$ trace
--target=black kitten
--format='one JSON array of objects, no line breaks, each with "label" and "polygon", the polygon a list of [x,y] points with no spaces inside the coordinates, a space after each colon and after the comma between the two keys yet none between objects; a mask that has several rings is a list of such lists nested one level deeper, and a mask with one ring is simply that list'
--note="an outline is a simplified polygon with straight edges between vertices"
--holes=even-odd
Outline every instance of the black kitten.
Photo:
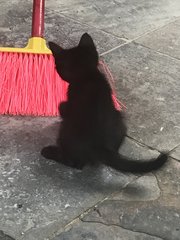
[{"label": "black kitten", "polygon": [[60,114],[63,118],[60,128],[56,146],[49,146],[44,148],[41,153],[45,158],[49,158],[75,168],[81,169],[86,165],[101,162],[118,170],[133,172],[148,172],[159,168],[167,161],[167,155],[161,154],[158,158],[148,162],[139,162],[127,159],[119,155],[118,151],[125,138],[126,132],[126,126],[123,117],[122,112],[117,111],[114,106],[111,95],[112,91],[110,86],[106,78],[98,69],[98,54],[92,38],[86,33],[81,38],[78,46],[67,50],[63,49],[53,42],[48,43],[54,56],[56,68],[58,73],[63,79],[69,83],[68,92],[68,101],[60,104],[59,108]]}]

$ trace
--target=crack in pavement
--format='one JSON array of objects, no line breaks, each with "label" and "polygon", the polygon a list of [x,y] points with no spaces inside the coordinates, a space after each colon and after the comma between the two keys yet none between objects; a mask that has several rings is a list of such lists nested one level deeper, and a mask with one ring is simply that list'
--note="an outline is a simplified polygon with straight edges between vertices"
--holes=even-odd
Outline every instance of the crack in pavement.
[{"label": "crack in pavement", "polygon": [[81,220],[84,216],[89,215],[87,214],[93,210],[96,210],[97,212],[97,207],[106,200],[110,199],[111,198],[117,194],[118,194],[123,191],[128,185],[132,183],[136,180],[142,176],[137,176],[137,177],[125,184],[124,185],[120,191],[120,192],[117,192],[117,191],[107,196],[101,200],[96,203],[92,206],[87,209],[82,213],[80,214],[68,223],[62,227],[60,228],[62,229],[58,230],[49,236],[48,237],[49,240],[51,240],[56,236],[60,234],[65,231],[68,227],[73,225],[74,224],[78,221],[82,221]]},{"label": "crack in pavement", "polygon": [[127,228],[117,224],[108,224],[103,222],[97,221],[91,221],[80,219],[81,222],[88,223],[94,223],[101,224],[108,227],[115,227],[122,228],[122,229],[130,231],[130,232],[139,233],[145,234],[152,237],[156,237],[160,240],[160,239],[164,240],[166,240],[156,235],[152,235],[148,233],[142,231],[138,231]]},{"label": "crack in pavement", "polygon": [[[145,144],[145,143],[142,142],[134,138],[129,135],[126,135],[126,137],[130,139],[139,145],[143,147],[145,147],[149,149],[150,150],[156,151],[160,153],[161,153],[163,152],[155,148]],[[166,152],[169,156],[170,157],[174,160],[179,161],[180,159],[176,158],[172,156],[170,156],[171,151],[172,152],[179,147],[180,147],[180,144],[177,145],[173,148],[170,150]]]},{"label": "crack in pavement", "polygon": [[162,196],[163,191],[160,185],[159,179],[158,178],[156,174],[154,173],[151,174],[156,178],[156,179],[158,187],[160,191],[160,196],[155,200],[159,200]]},{"label": "crack in pavement", "polygon": [[[131,135],[126,135],[126,137],[130,139],[136,143],[143,147],[147,147],[149,150],[153,150],[158,152],[161,153],[163,153],[161,151],[144,143],[138,140],[133,137],[129,136]],[[169,150],[167,153],[169,154],[172,150]]]}]

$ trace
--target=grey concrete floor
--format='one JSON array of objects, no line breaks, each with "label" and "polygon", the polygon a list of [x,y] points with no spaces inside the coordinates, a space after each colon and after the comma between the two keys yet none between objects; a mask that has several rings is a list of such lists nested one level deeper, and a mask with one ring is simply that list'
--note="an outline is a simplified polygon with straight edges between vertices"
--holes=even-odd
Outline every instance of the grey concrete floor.
[{"label": "grey concrete floor", "polygon": [[[157,240],[161,239],[170,240],[180,240],[180,0],[112,0],[87,1],[83,0],[51,0],[46,3],[46,39],[55,41],[65,47],[75,46],[82,33],[87,32],[91,34],[102,57],[111,69],[116,81],[117,92],[118,96],[127,106],[126,112],[128,127],[128,136],[120,152],[137,159],[156,156],[163,150],[171,152],[168,164],[159,171],[141,176],[121,173],[100,165],[98,169],[87,168],[82,172],[70,169],[66,167],[44,159],[39,154],[40,149],[44,146],[55,141],[56,133],[59,122],[59,118],[41,118],[0,116],[0,240],[107,240]],[[29,36],[31,23],[31,13],[32,1],[14,0],[9,1],[0,0],[0,46],[24,46]]]}]

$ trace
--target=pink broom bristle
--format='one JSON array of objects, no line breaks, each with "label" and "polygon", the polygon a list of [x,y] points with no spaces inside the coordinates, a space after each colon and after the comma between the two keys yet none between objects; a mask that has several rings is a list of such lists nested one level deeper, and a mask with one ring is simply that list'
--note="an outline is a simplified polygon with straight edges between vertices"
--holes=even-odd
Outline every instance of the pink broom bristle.
[{"label": "pink broom bristle", "polygon": [[[67,92],[68,84],[60,78],[55,69],[53,56],[48,54],[8,53],[0,52],[0,114],[20,115],[45,116],[55,116],[59,115],[58,108],[60,102],[68,100],[66,94]],[[113,92],[112,97],[116,108],[120,110],[125,107],[116,97],[114,86],[114,80],[112,75],[110,71],[106,65],[101,61],[100,63],[100,67],[105,74],[112,88]]]},{"label": "pink broom bristle", "polygon": [[126,107],[120,100],[118,100],[115,88],[115,82],[112,74],[110,70],[106,64],[101,60],[99,63],[99,68],[105,75],[106,76],[109,83],[112,89],[112,98],[115,106],[117,110],[122,110],[124,109],[125,111]]},{"label": "pink broom bristle", "polygon": [[52,55],[46,54],[6,53],[0,52],[0,114],[21,115],[46,116],[55,116],[59,115],[58,108],[59,103],[66,100],[66,95],[68,84],[60,78],[55,69],[54,64],[54,59]]}]

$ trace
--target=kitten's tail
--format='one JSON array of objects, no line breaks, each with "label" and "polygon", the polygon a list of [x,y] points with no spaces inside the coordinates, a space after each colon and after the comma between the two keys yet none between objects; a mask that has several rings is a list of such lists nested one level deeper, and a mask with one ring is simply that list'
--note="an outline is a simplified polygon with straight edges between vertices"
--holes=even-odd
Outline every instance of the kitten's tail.
[{"label": "kitten's tail", "polygon": [[160,169],[167,161],[168,159],[168,154],[164,153],[160,154],[157,159],[152,159],[148,161],[138,161],[132,160],[120,155],[119,153],[111,152],[113,151],[106,150],[106,151],[103,157],[101,157],[101,159],[102,163],[115,169],[120,171],[134,173],[146,173],[151,171]]}]

